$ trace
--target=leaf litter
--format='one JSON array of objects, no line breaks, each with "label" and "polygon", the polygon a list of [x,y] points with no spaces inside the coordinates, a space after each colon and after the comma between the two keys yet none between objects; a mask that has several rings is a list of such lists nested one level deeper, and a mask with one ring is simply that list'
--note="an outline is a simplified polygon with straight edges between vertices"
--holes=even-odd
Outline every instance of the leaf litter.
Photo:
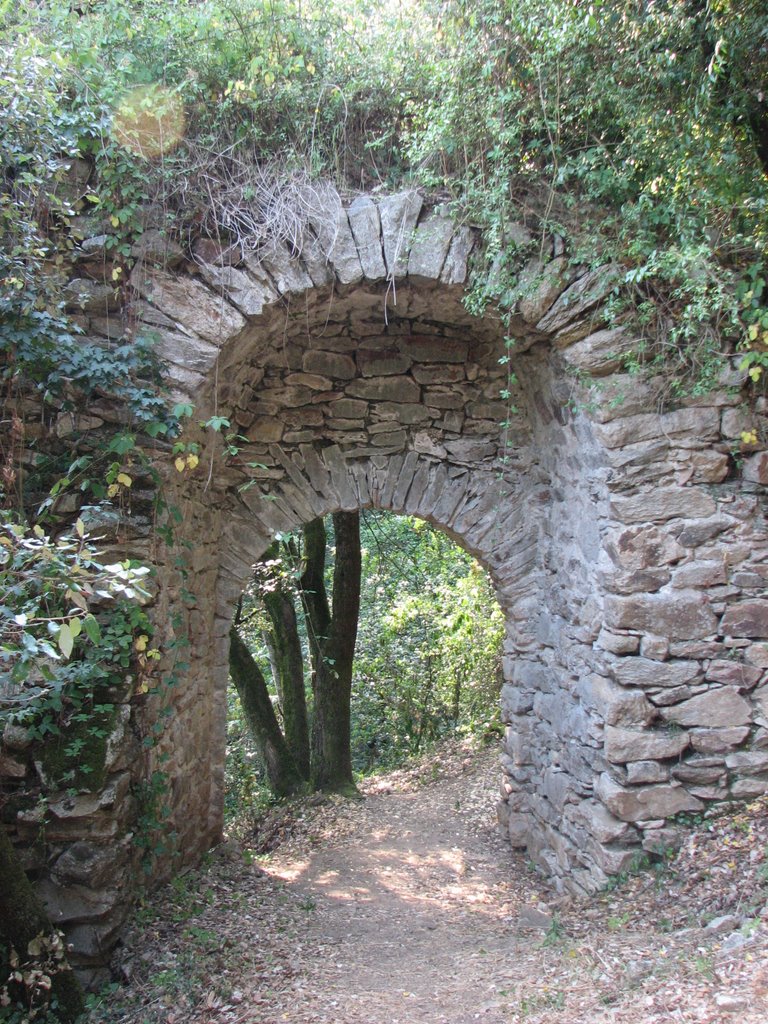
[{"label": "leaf litter", "polygon": [[719,809],[689,828],[678,854],[593,896],[577,898],[560,895],[501,836],[494,820],[499,776],[497,751],[454,741],[408,767],[371,777],[360,784],[361,799],[312,796],[277,806],[257,819],[244,815],[202,868],[181,875],[139,907],[113,965],[122,983],[103,995],[92,1012],[92,1020],[130,1024],[373,1024],[558,1024],[765,1023],[768,1011],[768,798]]}]

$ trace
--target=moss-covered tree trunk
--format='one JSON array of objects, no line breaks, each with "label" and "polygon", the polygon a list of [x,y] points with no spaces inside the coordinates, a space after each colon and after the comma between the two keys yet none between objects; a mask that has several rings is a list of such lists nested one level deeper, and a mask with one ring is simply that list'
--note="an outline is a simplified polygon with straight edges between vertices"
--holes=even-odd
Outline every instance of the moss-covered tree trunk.
[{"label": "moss-covered tree trunk", "polygon": [[277,796],[286,796],[298,792],[303,786],[304,781],[282,734],[262,672],[236,628],[232,626],[230,633],[230,674],[238,692],[248,727],[265,762],[269,786]]},{"label": "moss-covered tree trunk", "polygon": [[[5,828],[0,823],[0,944],[5,948],[0,957],[0,990],[7,985],[12,999],[17,1000],[29,1007],[48,1006],[54,1016],[64,1024],[76,1021],[85,1010],[82,987],[67,963],[60,938],[48,919],[40,902],[21,865]],[[11,949],[18,958],[18,970],[30,979],[29,983],[9,981]],[[50,989],[46,985],[45,978],[50,979]]]}]

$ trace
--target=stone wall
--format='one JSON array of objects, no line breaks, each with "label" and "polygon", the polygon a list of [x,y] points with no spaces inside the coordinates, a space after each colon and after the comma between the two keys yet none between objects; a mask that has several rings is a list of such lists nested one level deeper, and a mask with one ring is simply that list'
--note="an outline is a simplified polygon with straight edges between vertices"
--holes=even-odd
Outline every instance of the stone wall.
[{"label": "stone wall", "polygon": [[[173,553],[152,542],[140,507],[126,509],[124,550],[158,565],[158,640],[190,636],[182,683],[153,701],[128,704],[126,736],[143,736],[169,707],[158,745],[133,761],[134,780],[161,766],[170,778],[168,832],[177,855],[159,869],[194,860],[221,834],[229,625],[251,567],[275,536],[334,510],[374,507],[419,516],[437,525],[478,558],[491,574],[507,624],[502,705],[506,726],[500,818],[510,839],[565,888],[590,890],[629,865],[640,850],[657,851],[675,843],[674,817],[724,798],[751,796],[768,790],[768,602],[763,598],[768,561],[762,505],[768,456],[757,444],[744,450],[740,431],[755,428],[765,437],[764,408],[746,411],[741,373],[728,369],[717,393],[673,407],[662,402],[663,381],[620,373],[622,355],[637,343],[626,329],[607,327],[599,310],[618,280],[616,269],[571,267],[555,238],[525,264],[510,333],[517,339],[509,363],[519,382],[509,387],[505,330],[496,316],[471,318],[461,304],[476,234],[427,209],[416,194],[358,199],[346,208],[331,189],[314,195],[301,236],[246,255],[204,240],[189,259],[160,235],[146,234],[123,314],[109,308],[115,295],[89,277],[73,282],[69,293],[92,334],[120,321],[154,331],[176,398],[195,404],[194,422],[225,415],[242,438],[228,454],[220,437],[196,428],[187,435],[204,447],[196,470],[176,474],[167,455],[157,458],[180,513],[179,548]],[[113,892],[110,906],[71,904],[71,894],[100,889],[99,851],[116,850],[129,859],[130,777],[118,760],[102,793],[74,799],[93,803],[41,868],[43,891],[80,949],[84,927],[107,943],[125,897]],[[85,841],[96,867],[80,881],[65,869]],[[512,234],[523,254],[531,238],[520,224]],[[77,429],[99,429],[86,416]]]}]

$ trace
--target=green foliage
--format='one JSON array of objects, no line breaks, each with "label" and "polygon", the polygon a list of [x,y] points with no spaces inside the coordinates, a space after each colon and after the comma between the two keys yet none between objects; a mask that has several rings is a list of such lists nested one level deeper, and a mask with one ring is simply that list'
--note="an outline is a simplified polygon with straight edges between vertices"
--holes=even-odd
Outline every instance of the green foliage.
[{"label": "green foliage", "polygon": [[54,773],[60,783],[68,773],[70,780],[88,772],[88,760],[83,758],[83,747],[106,736],[113,707],[109,699],[110,687],[120,687],[129,668],[137,670],[137,689],[147,689],[156,652],[147,647],[152,628],[139,602],[149,596],[144,586],[147,570],[128,563],[104,564],[99,560],[80,519],[73,530],[53,540],[38,526],[31,529],[5,515],[0,522],[0,656],[3,683],[0,692],[0,722],[9,721],[22,725],[33,739],[42,741],[51,736],[63,736],[51,751],[59,766]]},{"label": "green foliage", "polygon": [[453,730],[482,734],[497,730],[503,621],[488,578],[476,562],[439,531],[420,520],[367,511],[362,518],[363,586],[353,685],[353,755],[356,768],[363,771],[380,764],[396,764]]}]

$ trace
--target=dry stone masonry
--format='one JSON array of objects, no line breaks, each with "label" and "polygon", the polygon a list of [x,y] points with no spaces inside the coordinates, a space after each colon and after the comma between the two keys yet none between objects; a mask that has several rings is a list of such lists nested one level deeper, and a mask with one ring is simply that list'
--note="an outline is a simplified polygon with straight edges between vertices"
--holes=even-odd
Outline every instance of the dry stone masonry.
[{"label": "dry stone masonry", "polygon": [[[734,364],[715,393],[676,405],[663,404],[660,380],[622,372],[623,356],[637,345],[628,328],[607,325],[600,308],[618,280],[618,269],[573,267],[554,238],[524,264],[510,333],[516,339],[508,368],[503,327],[495,314],[471,318],[462,304],[476,233],[428,209],[416,193],[357,199],[346,207],[331,188],[314,194],[299,237],[269,240],[255,253],[198,241],[192,262],[158,231],[143,235],[129,303],[120,310],[114,291],[86,274],[69,285],[69,300],[91,335],[112,335],[128,323],[153,332],[176,398],[195,405],[194,423],[223,415],[239,437],[227,452],[221,436],[195,429],[188,436],[204,445],[198,469],[180,474],[163,463],[181,515],[180,534],[189,574],[182,581],[176,557],[154,541],[137,497],[125,511],[123,551],[158,566],[156,616],[160,643],[188,635],[190,643],[182,682],[161,699],[125,701],[112,739],[104,787],[18,815],[19,836],[31,840],[45,817],[46,856],[40,888],[82,959],[96,962],[122,920],[128,886],[118,881],[133,860],[136,784],[159,766],[170,777],[168,829],[179,859],[193,862],[221,834],[229,628],[235,606],[254,564],[276,534],[338,509],[379,508],[421,517],[446,531],[489,569],[506,622],[502,709],[506,726],[499,816],[508,838],[565,889],[592,890],[629,866],[640,851],[661,852],[676,843],[676,816],[703,811],[712,801],[752,797],[768,790],[768,555],[764,518],[768,455],[761,445],[743,446],[740,432],[755,429],[765,438],[765,406],[747,408],[743,377]],[[138,744],[165,704],[172,710],[157,747],[144,751]],[[10,739],[3,770],[25,773],[23,742]],[[74,423],[62,417],[61,431],[99,429],[99,410],[90,410]],[[521,224],[510,232],[510,244],[525,252],[531,237]]]}]

